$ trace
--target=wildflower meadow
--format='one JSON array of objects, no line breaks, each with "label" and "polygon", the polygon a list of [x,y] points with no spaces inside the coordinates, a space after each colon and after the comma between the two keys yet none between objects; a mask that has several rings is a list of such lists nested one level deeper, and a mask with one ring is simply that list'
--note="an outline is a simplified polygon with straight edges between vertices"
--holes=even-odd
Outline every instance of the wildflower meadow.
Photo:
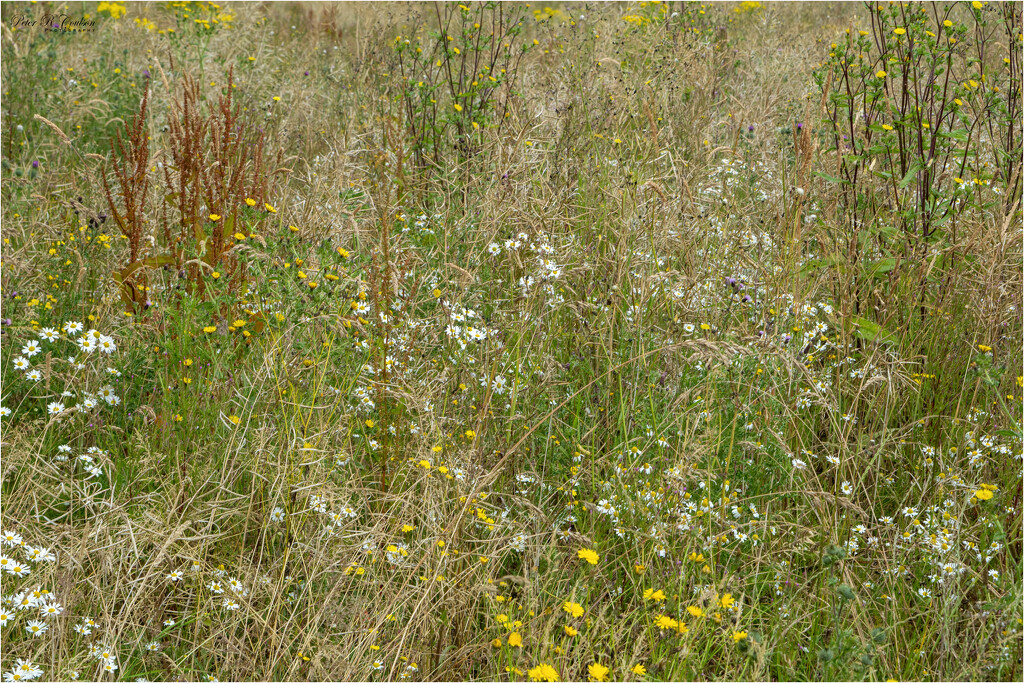
[{"label": "wildflower meadow", "polygon": [[462,2],[4,2],[0,8],[0,238],[0,666],[4,680],[211,681],[1009,680],[1024,677],[1022,543],[1022,287],[1022,5],[1018,2]]}]

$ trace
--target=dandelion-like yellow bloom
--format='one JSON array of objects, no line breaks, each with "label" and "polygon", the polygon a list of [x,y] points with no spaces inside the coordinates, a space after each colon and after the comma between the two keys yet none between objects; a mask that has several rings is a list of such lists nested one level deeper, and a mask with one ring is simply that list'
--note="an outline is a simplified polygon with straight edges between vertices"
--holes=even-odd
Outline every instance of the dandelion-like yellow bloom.
[{"label": "dandelion-like yellow bloom", "polygon": [[666,615],[661,615],[656,621],[655,623],[659,628],[664,629],[669,629],[674,630],[678,627],[678,622],[672,618]]},{"label": "dandelion-like yellow bloom", "polygon": [[541,664],[527,671],[530,680],[535,681],[545,681],[549,683],[553,683],[559,680],[558,671],[548,664]]},{"label": "dandelion-like yellow bloom", "polygon": [[580,604],[569,601],[565,601],[562,606],[563,610],[575,618],[581,617],[584,613],[584,609]]}]

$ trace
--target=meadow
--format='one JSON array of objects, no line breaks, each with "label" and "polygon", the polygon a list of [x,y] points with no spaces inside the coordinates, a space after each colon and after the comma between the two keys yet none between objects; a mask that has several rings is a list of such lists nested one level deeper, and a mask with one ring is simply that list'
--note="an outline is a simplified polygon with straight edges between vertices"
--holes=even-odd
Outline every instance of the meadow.
[{"label": "meadow", "polygon": [[1021,680],[1022,672],[1022,439],[1024,260],[1022,253],[1022,4],[974,3],[409,3],[3,2],[2,19],[0,346],[0,663],[6,680]]}]

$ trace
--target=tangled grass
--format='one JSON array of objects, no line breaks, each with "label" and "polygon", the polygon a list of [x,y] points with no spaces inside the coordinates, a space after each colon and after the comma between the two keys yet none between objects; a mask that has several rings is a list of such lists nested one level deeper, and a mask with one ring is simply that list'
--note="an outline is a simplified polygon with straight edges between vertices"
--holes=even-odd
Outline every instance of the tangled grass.
[{"label": "tangled grass", "polygon": [[629,5],[122,3],[3,4],[2,467],[2,658],[5,680],[401,680],[1020,679],[1022,653],[1021,500],[1022,448],[1021,8],[1011,4],[638,3]]}]

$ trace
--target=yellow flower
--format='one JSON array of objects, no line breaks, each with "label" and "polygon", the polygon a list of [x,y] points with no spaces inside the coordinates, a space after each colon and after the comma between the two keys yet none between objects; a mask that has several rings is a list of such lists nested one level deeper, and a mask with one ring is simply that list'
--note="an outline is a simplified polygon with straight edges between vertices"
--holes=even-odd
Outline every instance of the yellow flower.
[{"label": "yellow flower", "polygon": [[588,672],[592,681],[607,681],[608,679],[609,668],[598,663],[596,663],[589,665]]},{"label": "yellow flower", "polygon": [[242,419],[238,416],[236,415],[232,415],[228,417],[228,419],[232,424],[236,425],[240,424],[241,420]]},{"label": "yellow flower", "polygon": [[584,613],[583,607],[580,604],[573,602],[567,601],[562,605],[563,610],[575,618],[581,617]]},{"label": "yellow flower", "polygon": [[903,28],[897,28],[893,30],[896,35],[904,35],[907,31]]},{"label": "yellow flower", "polygon": [[584,560],[592,565],[596,565],[599,559],[599,555],[593,550],[584,548],[579,550],[577,554],[579,558]]},{"label": "yellow flower", "polygon": [[264,205],[267,211],[271,213],[276,213],[276,209],[270,204],[269,203],[265,203]]},{"label": "yellow flower", "polygon": [[221,275],[219,271],[213,271],[210,276],[214,279],[218,279]]},{"label": "yellow flower", "polygon": [[248,206],[253,207],[256,205],[256,200],[255,200],[251,198],[247,198],[246,197],[245,202]]},{"label": "yellow flower", "polygon": [[111,18],[116,19],[124,15],[126,11],[125,6],[121,3],[116,2],[112,3],[104,2],[100,2],[97,6],[97,12],[107,11]]},{"label": "yellow flower", "polygon": [[993,492],[987,489],[983,488],[974,492],[974,496],[980,500],[989,500],[993,498]]},{"label": "yellow flower", "polygon": [[456,103],[455,105],[454,103],[454,107],[457,112],[461,112],[463,108],[462,107],[462,106]]},{"label": "yellow flower", "polygon": [[641,676],[646,675],[647,671],[645,667],[642,664],[638,663],[630,671],[636,675]]},{"label": "yellow flower", "polygon": [[530,680],[535,681],[545,681],[549,683],[553,683],[559,681],[559,677],[557,671],[550,665],[546,664],[542,664],[527,671]]},{"label": "yellow flower", "polygon": [[730,593],[726,593],[721,597],[720,602],[721,606],[727,609],[731,609],[734,605],[735,601],[733,597]]},{"label": "yellow flower", "polygon": [[664,601],[666,598],[666,596],[662,590],[655,591],[649,588],[644,592],[643,596],[645,600],[653,600],[656,602]]},{"label": "yellow flower", "polygon": [[242,241],[246,239],[246,237],[243,233],[239,232],[238,232],[233,235],[233,236],[236,241]]},{"label": "yellow flower", "polygon": [[658,627],[662,629],[675,630],[678,628],[678,622],[672,618],[666,615],[662,615],[657,619],[655,623]]},{"label": "yellow flower", "polygon": [[491,645],[495,648],[499,648],[502,646],[502,642],[500,638],[496,638],[491,641]]},{"label": "yellow flower", "polygon": [[209,215],[209,219],[214,222],[218,221],[221,217],[221,216],[217,214],[212,213]]},{"label": "yellow flower", "polygon": [[517,632],[512,632],[508,637],[508,645],[512,647],[518,647],[522,648],[523,643],[521,635]]},{"label": "yellow flower", "polygon": [[982,9],[983,3],[978,0],[973,0],[972,4],[973,8],[978,9],[978,10]]},{"label": "yellow flower", "polygon": [[886,77],[888,73],[884,70],[878,70],[875,74],[877,78],[882,79]]},{"label": "yellow flower", "polygon": [[349,258],[350,254],[347,250],[341,247],[338,247],[337,252],[341,257],[345,259]]},{"label": "yellow flower", "polygon": [[687,610],[689,614],[696,618],[700,618],[704,616],[703,610],[699,607],[690,605],[692,606],[687,606]]},{"label": "yellow flower", "polygon": [[216,331],[216,326],[210,325],[203,328],[203,332],[208,333],[212,333]]},{"label": "yellow flower", "polygon": [[564,625],[563,628],[564,631],[567,636],[572,637],[578,634],[578,630],[573,627],[568,625]]},{"label": "yellow flower", "polygon": [[732,634],[733,642],[738,642],[742,640],[747,638],[747,631],[737,631]]}]

